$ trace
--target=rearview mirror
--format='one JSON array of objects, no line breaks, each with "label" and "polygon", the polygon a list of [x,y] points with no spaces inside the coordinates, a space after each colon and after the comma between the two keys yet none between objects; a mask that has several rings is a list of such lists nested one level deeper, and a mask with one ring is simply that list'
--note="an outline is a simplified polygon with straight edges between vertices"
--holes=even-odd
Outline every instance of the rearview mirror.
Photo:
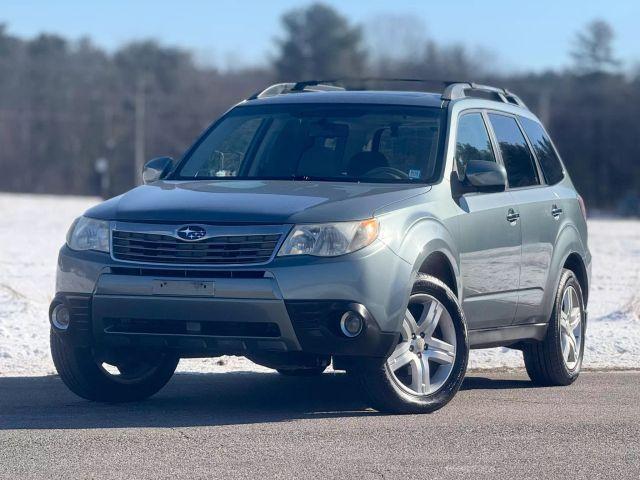
[{"label": "rearview mirror", "polygon": [[159,157],[151,160],[146,163],[143,168],[143,173],[142,175],[144,184],[148,184],[156,181],[165,178],[171,170],[173,166],[173,159],[170,157]]},{"label": "rearview mirror", "polygon": [[469,160],[466,166],[465,175],[466,183],[482,191],[502,191],[506,188],[507,180],[506,170],[503,166],[493,161],[477,160]]}]

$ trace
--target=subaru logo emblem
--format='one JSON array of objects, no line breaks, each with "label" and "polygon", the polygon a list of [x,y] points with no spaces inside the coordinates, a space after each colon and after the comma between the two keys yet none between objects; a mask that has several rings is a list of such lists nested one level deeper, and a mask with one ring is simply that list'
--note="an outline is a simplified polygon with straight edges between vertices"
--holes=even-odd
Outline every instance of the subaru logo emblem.
[{"label": "subaru logo emblem", "polygon": [[198,240],[202,238],[206,235],[206,231],[203,227],[190,225],[192,226],[186,226],[181,228],[177,230],[177,236],[182,239],[191,241]]}]

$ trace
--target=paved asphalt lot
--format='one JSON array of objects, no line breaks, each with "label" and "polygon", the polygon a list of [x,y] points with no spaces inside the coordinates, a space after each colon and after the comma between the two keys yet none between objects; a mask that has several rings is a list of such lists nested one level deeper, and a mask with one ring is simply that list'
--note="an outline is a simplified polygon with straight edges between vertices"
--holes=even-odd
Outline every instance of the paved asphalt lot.
[{"label": "paved asphalt lot", "polygon": [[124,405],[103,405],[83,401],[70,394],[57,377],[0,378],[0,477],[5,478],[142,478],[409,478],[640,478],[640,372],[586,373],[570,388],[533,388],[521,373],[470,375],[457,397],[444,409],[432,415],[412,416],[381,415],[365,408],[352,381],[344,374],[327,374],[317,379],[284,378],[274,374],[240,373],[176,376],[160,394],[143,403]]}]

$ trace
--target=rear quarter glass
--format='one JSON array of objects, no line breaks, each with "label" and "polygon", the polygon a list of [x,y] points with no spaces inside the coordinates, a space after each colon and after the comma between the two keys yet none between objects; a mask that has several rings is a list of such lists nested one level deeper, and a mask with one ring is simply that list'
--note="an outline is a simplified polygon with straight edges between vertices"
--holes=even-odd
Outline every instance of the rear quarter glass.
[{"label": "rear quarter glass", "polygon": [[520,122],[533,147],[536,156],[548,184],[552,185],[561,181],[564,177],[563,167],[550,138],[541,125],[535,121],[525,117],[519,117]]}]

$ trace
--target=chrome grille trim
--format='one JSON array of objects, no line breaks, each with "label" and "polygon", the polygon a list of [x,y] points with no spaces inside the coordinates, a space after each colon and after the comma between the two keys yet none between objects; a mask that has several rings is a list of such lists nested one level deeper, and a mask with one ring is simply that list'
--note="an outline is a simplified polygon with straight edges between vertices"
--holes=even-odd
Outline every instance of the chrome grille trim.
[{"label": "chrome grille trim", "polygon": [[[189,223],[164,225],[121,222],[111,222],[111,256],[114,260],[133,264],[176,266],[237,266],[266,264],[274,258],[291,225],[257,225],[223,226]],[[205,228],[208,233],[201,239],[192,241],[179,238],[176,233],[182,227],[195,225]]]}]

